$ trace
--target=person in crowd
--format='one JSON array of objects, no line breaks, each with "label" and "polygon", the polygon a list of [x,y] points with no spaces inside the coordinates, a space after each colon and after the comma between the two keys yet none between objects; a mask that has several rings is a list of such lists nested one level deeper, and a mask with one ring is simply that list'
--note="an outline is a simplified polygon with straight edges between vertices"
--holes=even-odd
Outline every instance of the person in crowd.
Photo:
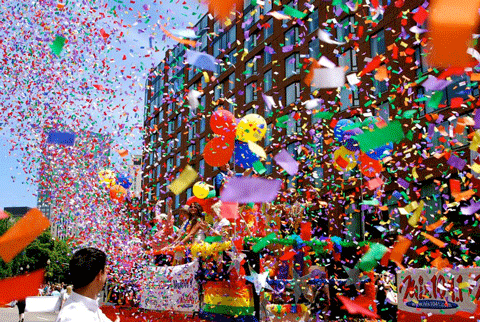
[{"label": "person in crowd", "polygon": [[205,233],[207,230],[207,225],[204,220],[204,216],[203,209],[200,204],[195,202],[190,205],[188,212],[188,218],[182,225],[176,239],[173,243],[173,246],[186,244],[189,240],[196,241],[203,241],[205,238]]},{"label": "person in crowd", "polygon": [[317,280],[320,284],[310,285],[306,293],[307,293],[306,297],[309,303],[310,313],[311,318],[315,321],[319,320],[322,321],[329,321],[330,304],[330,300],[329,285],[327,275],[324,267],[314,266],[309,267],[309,273],[312,279]]},{"label": "person in crowd", "polygon": [[214,185],[217,198],[218,196],[219,198],[220,194],[221,189],[228,179],[234,176],[234,172],[230,170],[230,166],[227,162],[226,164],[219,167],[220,172],[215,176],[214,181]]},{"label": "person in crowd", "polygon": [[54,285],[54,290],[52,291],[51,296],[60,297],[61,293],[60,292],[60,286],[57,284]]},{"label": "person in crowd", "polygon": [[61,297],[61,301],[60,310],[64,305],[64,304],[70,295],[71,295],[73,287],[70,285],[69,285],[64,289],[62,289],[60,299]]},{"label": "person in crowd", "polygon": [[23,300],[18,300],[16,303],[17,309],[18,307],[19,315],[19,322],[24,322],[25,313],[26,303],[25,299],[21,299]]},{"label": "person in crowd", "polygon": [[[100,309],[98,303],[97,298],[104,286],[107,279],[106,255],[103,251],[90,247],[78,250],[72,257],[69,264],[70,276],[73,283],[73,291],[70,297],[66,301],[55,322],[112,322]],[[119,322],[120,318],[118,316],[115,322]]]}]

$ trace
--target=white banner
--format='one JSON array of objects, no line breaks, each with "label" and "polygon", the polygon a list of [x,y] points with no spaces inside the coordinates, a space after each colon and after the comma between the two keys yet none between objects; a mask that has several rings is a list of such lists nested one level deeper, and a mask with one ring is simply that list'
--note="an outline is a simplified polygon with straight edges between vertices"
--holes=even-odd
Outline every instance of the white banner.
[{"label": "white banner", "polygon": [[61,305],[59,296],[34,296],[26,298],[26,306],[25,310],[28,312],[52,312],[59,311]]},{"label": "white banner", "polygon": [[[479,284],[480,276],[480,268],[461,268],[442,270],[438,270],[434,268],[426,269],[409,269],[397,272],[398,296],[398,309],[400,317],[402,311],[407,312],[421,314],[431,314],[452,315],[459,311],[470,312],[475,312],[476,306],[473,300],[479,298],[480,294]],[[412,316],[408,314],[405,316]]]},{"label": "white banner", "polygon": [[165,311],[169,310],[181,312],[190,312],[199,311],[199,294],[198,285],[195,279],[195,275],[198,268],[198,263],[197,261],[183,265],[158,267],[147,267],[145,273],[145,282],[143,283],[140,306],[141,308],[153,310]]}]

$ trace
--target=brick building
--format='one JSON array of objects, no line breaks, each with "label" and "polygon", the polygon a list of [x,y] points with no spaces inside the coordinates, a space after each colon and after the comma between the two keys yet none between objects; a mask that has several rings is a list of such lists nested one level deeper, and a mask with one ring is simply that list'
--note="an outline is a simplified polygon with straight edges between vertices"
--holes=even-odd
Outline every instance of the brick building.
[{"label": "brick building", "polygon": [[[202,157],[203,146],[213,137],[208,124],[209,114],[221,106],[233,112],[238,119],[251,112],[261,115],[267,120],[268,130],[264,140],[257,143],[264,147],[269,158],[264,162],[267,176],[285,179],[286,185],[301,188],[311,184],[318,188],[322,197],[330,205],[318,215],[328,219],[328,234],[340,236],[348,240],[376,239],[393,237],[400,232],[409,232],[407,217],[398,210],[414,201],[424,201],[426,225],[435,222],[448,212],[458,214],[461,203],[455,203],[450,186],[459,182],[463,191],[477,187],[476,174],[469,168],[478,154],[470,150],[468,136],[474,131],[470,125],[479,93],[477,83],[473,83],[466,74],[448,76],[449,84],[442,90],[428,91],[420,85],[429,75],[438,76],[442,71],[428,66],[426,58],[427,42],[425,33],[413,33],[409,28],[425,29],[427,24],[415,15],[425,3],[417,0],[407,1],[398,9],[393,2],[379,1],[377,9],[370,4],[341,1],[291,1],[285,5],[307,14],[304,19],[278,20],[268,14],[285,8],[278,2],[255,5],[247,1],[233,20],[223,26],[210,15],[204,15],[194,27],[199,43],[196,49],[218,58],[217,72],[201,71],[184,62],[185,46],[180,44],[167,52],[164,60],[151,72],[146,84],[145,137],[143,160],[143,203],[150,211],[157,199],[163,199],[170,193],[166,187],[188,162],[208,182],[218,171],[205,163]],[[369,116],[380,116],[386,121],[400,120],[406,138],[395,144],[392,153],[383,159],[383,170],[379,176],[386,183],[379,189],[370,190],[365,186],[368,180],[357,167],[349,171],[338,171],[333,164],[333,153],[340,145],[333,136],[335,121],[348,118],[357,123]],[[372,59],[380,54],[387,79],[375,78],[378,69],[359,77],[361,83],[355,86],[348,82],[341,88],[315,90],[303,82],[309,71],[312,60],[324,56],[339,66],[345,66],[346,74],[359,74]],[[301,164],[301,173],[292,179],[272,163],[271,157],[282,148],[290,152]],[[320,98],[320,110],[335,113],[331,119],[322,118],[306,109],[303,103],[314,98]],[[192,90],[203,90],[199,108],[193,112],[188,106],[187,93]],[[468,164],[460,170],[447,164],[447,159],[453,154]],[[319,41],[317,31],[326,30],[339,45]],[[192,194],[191,188],[175,198],[175,207],[181,206]],[[269,111],[265,106],[262,93],[273,97],[278,106]],[[277,126],[277,118],[288,115],[287,126]],[[460,242],[466,238],[459,231]]]}]

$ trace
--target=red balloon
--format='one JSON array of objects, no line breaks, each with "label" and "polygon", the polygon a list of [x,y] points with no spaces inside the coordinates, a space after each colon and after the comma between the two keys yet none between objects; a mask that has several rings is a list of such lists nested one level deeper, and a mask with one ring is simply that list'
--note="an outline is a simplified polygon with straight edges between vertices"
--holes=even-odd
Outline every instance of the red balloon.
[{"label": "red balloon", "polygon": [[210,119],[210,126],[214,134],[222,135],[228,137],[235,137],[236,133],[236,122],[235,118],[233,114],[227,110],[219,109],[213,113]]},{"label": "red balloon", "polygon": [[234,150],[234,141],[228,139],[224,137],[216,137],[209,141],[206,145],[203,152],[205,162],[211,166],[216,167],[221,166],[225,164],[230,160]]},{"label": "red balloon", "polygon": [[186,205],[190,205],[194,202],[196,202],[201,205],[203,209],[207,214],[211,214],[213,213],[212,206],[213,205],[217,202],[218,202],[218,198],[214,197],[216,198],[201,199],[197,197],[193,196],[187,200]]},{"label": "red balloon", "polygon": [[120,202],[123,202],[126,194],[127,192],[125,188],[119,185],[115,185],[110,188],[110,195],[111,199],[116,200]]},{"label": "red balloon", "polygon": [[361,152],[359,157],[359,161],[358,163],[362,174],[370,178],[374,177],[379,173],[383,171],[383,167],[381,161],[379,160],[375,160],[371,158],[366,154],[362,152]]}]

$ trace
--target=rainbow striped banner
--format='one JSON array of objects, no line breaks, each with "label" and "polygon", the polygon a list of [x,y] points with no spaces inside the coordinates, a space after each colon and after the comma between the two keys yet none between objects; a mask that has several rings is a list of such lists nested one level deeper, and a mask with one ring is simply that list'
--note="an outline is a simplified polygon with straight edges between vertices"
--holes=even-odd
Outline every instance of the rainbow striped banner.
[{"label": "rainbow striped banner", "polygon": [[252,285],[239,285],[233,284],[227,281],[208,281],[204,286],[204,304],[203,311],[210,313],[237,317],[244,316],[252,316],[255,314],[254,305]]}]

